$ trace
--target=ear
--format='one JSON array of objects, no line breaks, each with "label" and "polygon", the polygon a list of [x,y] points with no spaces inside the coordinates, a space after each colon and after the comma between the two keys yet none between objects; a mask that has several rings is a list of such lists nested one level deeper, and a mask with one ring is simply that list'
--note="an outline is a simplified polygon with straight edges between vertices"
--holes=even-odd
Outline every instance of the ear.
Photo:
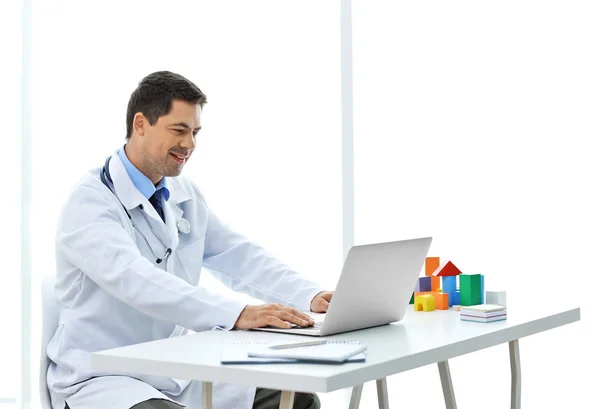
[{"label": "ear", "polygon": [[133,129],[136,134],[143,137],[145,133],[145,128],[147,123],[143,113],[139,112],[135,114],[133,121]]}]

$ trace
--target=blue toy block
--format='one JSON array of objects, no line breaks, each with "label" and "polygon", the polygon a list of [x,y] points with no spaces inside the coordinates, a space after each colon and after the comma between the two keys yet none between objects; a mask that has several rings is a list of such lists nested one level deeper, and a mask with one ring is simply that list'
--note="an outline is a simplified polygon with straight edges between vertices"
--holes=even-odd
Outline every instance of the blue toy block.
[{"label": "blue toy block", "polygon": [[427,292],[432,291],[431,286],[431,279],[430,275],[425,277],[420,277],[417,283],[417,285],[415,289],[415,292]]},{"label": "blue toy block", "polygon": [[482,273],[481,278],[481,304],[485,304],[485,299],[484,282],[484,276]]},{"label": "blue toy block", "polygon": [[456,276],[442,276],[442,289],[444,293],[446,293],[451,294],[452,292],[457,290],[456,283]]},{"label": "blue toy block", "polygon": [[456,290],[454,291],[452,291],[449,295],[449,306],[460,305],[460,291]]}]

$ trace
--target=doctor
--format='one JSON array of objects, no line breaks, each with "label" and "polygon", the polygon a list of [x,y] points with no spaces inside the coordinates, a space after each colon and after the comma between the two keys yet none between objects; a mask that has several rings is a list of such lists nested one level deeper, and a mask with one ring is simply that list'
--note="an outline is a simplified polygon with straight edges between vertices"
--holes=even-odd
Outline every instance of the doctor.
[{"label": "doctor", "polygon": [[[180,75],[162,71],[145,77],[132,94],[127,109],[127,144],[108,158],[104,166],[88,172],[72,190],[64,205],[57,229],[56,244],[57,279],[56,290],[60,307],[59,325],[47,349],[51,363],[47,378],[54,409],[161,409],[186,407],[200,409],[202,400],[200,383],[133,373],[99,372],[91,368],[90,355],[96,351],[182,335],[189,329],[195,331],[245,329],[270,325],[282,327],[314,325],[312,319],[300,311],[326,312],[333,293],[305,279],[259,246],[232,230],[216,216],[194,184],[180,174],[194,151],[206,97],[197,86]],[[279,391],[214,384],[213,401],[215,409],[268,409],[279,407]],[[262,305],[247,305],[198,286],[202,266],[209,268],[229,287],[268,302]],[[294,409],[315,409],[321,407],[315,394],[296,394]]]}]

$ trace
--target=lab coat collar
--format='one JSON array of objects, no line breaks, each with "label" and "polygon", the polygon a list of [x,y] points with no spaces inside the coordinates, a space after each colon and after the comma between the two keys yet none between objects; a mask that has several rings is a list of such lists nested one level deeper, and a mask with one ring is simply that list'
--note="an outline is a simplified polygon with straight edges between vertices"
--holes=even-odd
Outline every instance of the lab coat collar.
[{"label": "lab coat collar", "polygon": [[170,193],[169,201],[175,204],[179,204],[186,201],[191,200],[191,196],[182,186],[182,181],[177,177],[168,177],[164,178],[166,187]]},{"label": "lab coat collar", "polygon": [[121,159],[117,153],[113,154],[109,163],[109,170],[113,183],[115,193],[123,205],[128,211],[148,201],[143,194],[137,189],[130,177]]}]

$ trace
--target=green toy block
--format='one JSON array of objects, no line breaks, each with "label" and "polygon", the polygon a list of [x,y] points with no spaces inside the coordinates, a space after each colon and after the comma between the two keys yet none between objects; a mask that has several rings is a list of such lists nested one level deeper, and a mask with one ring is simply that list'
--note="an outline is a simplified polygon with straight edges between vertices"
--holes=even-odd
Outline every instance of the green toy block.
[{"label": "green toy block", "polygon": [[477,305],[481,304],[481,300],[482,278],[481,274],[474,274],[470,275],[464,274],[460,274],[460,306],[468,306]]},{"label": "green toy block", "polygon": [[410,299],[409,304],[414,304],[414,292],[413,292]]}]

